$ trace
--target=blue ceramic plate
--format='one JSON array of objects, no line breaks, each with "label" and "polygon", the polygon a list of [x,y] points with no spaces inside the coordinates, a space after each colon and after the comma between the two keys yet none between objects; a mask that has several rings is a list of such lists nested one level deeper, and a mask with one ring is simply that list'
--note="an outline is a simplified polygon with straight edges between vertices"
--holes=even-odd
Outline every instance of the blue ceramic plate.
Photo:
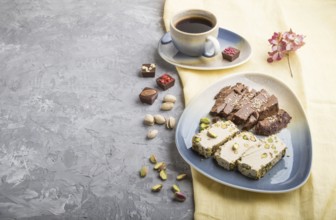
[{"label": "blue ceramic plate", "polygon": [[252,50],[250,45],[247,40],[235,33],[225,29],[219,28],[218,38],[222,52],[226,48],[230,46],[234,47],[240,50],[240,56],[235,60],[231,62],[223,59],[221,54],[216,55],[216,56],[211,58],[203,57],[192,57],[185,55],[181,53],[177,50],[172,42],[168,43],[161,43],[166,41],[169,42],[169,40],[164,39],[171,39],[169,32],[164,35],[161,39],[158,46],[158,51],[161,57],[166,61],[176,66],[185,68],[203,70],[212,70],[225,69],[235,67],[240,65],[248,61],[252,54]]},{"label": "blue ceramic plate", "polygon": [[[179,152],[186,162],[194,168],[206,176],[216,181],[225,185],[244,190],[265,193],[282,193],[291,191],[296,189],[303,185],[307,180],[309,176],[312,162],[312,145],[310,132],[304,111],[298,100],[291,90],[282,82],[272,77],[263,74],[251,73],[245,73],[243,74],[236,74],[223,78],[208,88],[197,97],[192,99],[180,118],[176,131],[176,144]],[[285,157],[276,164],[264,177],[259,180],[253,180],[246,177],[236,171],[228,171],[217,165],[216,161],[212,158],[205,159],[196,153],[191,149],[193,135],[198,131],[199,118],[207,116],[214,103],[214,96],[218,93],[220,89],[228,85],[235,85],[238,81],[252,88],[259,90],[263,88],[278,97],[280,107],[286,110],[292,117],[290,124],[277,135],[284,141],[288,148]]]}]

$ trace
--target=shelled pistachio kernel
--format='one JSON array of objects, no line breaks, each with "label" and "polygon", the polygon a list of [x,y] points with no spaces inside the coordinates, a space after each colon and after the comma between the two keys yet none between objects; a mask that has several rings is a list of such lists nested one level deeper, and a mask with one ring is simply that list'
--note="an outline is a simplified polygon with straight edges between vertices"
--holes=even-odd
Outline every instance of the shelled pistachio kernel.
[{"label": "shelled pistachio kernel", "polygon": [[261,158],[266,158],[267,157],[267,153],[263,153],[261,156]]},{"label": "shelled pistachio kernel", "polygon": [[172,191],[175,192],[180,192],[180,188],[175,184],[172,186]]},{"label": "shelled pistachio kernel", "polygon": [[165,163],[163,162],[159,162],[155,164],[154,169],[155,170],[159,170],[162,165],[163,167]]},{"label": "shelled pistachio kernel", "polygon": [[166,163],[164,163],[156,170],[159,172],[163,170],[166,170],[167,166]]},{"label": "shelled pistachio kernel", "polygon": [[158,132],[158,130],[154,130],[156,129],[152,130],[149,130],[147,134],[147,138],[149,139],[153,139],[157,136]]},{"label": "shelled pistachio kernel", "polygon": [[232,150],[235,151],[237,151],[239,146],[238,143],[234,143],[232,146]]},{"label": "shelled pistachio kernel", "polygon": [[182,173],[180,174],[175,178],[178,180],[182,180],[186,178],[187,174]]},{"label": "shelled pistachio kernel", "polygon": [[174,194],[174,198],[176,201],[183,202],[186,200],[186,196],[181,192],[175,192]]},{"label": "shelled pistachio kernel", "polygon": [[176,101],[176,97],[174,95],[168,94],[164,96],[163,101],[164,102],[168,102],[175,103]]},{"label": "shelled pistachio kernel", "polygon": [[212,138],[216,138],[217,136],[215,133],[209,130],[208,132],[207,130],[207,136]]},{"label": "shelled pistachio kernel", "polygon": [[154,115],[154,119],[155,123],[161,125],[166,123],[166,120],[164,116],[160,115]]},{"label": "shelled pistachio kernel", "polygon": [[163,185],[164,184],[158,184],[156,185],[155,185],[150,189],[154,192],[158,192],[162,189]]},{"label": "shelled pistachio kernel", "polygon": [[144,118],[143,124],[144,123],[146,125],[152,126],[153,124],[154,126],[154,119],[153,115],[149,114],[146,114]]},{"label": "shelled pistachio kernel", "polygon": [[167,174],[165,170],[164,169],[160,171],[159,175],[162,180],[167,180]]},{"label": "shelled pistachio kernel", "polygon": [[169,129],[173,129],[175,127],[176,123],[176,121],[174,117],[168,117],[168,119],[166,121],[166,127]]},{"label": "shelled pistachio kernel", "polygon": [[256,141],[256,140],[255,136],[251,135],[253,136],[250,136],[250,140],[254,142]]},{"label": "shelled pistachio kernel", "polygon": [[209,124],[201,123],[200,123],[199,127],[199,131],[201,131],[209,127]]},{"label": "shelled pistachio kernel", "polygon": [[243,139],[246,140],[248,140],[248,136],[247,135],[243,135]]},{"label": "shelled pistachio kernel", "polygon": [[204,117],[200,119],[200,123],[206,124],[210,124],[211,122],[211,120],[209,118],[205,117]]},{"label": "shelled pistachio kernel", "polygon": [[197,136],[194,136],[192,140],[193,143],[195,144],[201,141],[201,138]]},{"label": "shelled pistachio kernel", "polygon": [[143,166],[140,171],[140,177],[145,177],[146,176],[148,172],[148,168],[145,166]]},{"label": "shelled pistachio kernel", "polygon": [[149,161],[153,164],[156,164],[157,163],[157,159],[156,159],[155,155],[151,154],[153,155],[150,155]]}]

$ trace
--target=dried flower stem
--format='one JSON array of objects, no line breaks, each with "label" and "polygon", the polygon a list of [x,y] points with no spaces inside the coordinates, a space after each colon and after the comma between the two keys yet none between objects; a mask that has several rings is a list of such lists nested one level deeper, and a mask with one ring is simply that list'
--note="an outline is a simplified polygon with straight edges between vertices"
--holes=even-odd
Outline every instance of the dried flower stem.
[{"label": "dried flower stem", "polygon": [[292,70],[289,57],[289,54],[287,54],[287,59],[290,71],[291,77],[293,78]]}]

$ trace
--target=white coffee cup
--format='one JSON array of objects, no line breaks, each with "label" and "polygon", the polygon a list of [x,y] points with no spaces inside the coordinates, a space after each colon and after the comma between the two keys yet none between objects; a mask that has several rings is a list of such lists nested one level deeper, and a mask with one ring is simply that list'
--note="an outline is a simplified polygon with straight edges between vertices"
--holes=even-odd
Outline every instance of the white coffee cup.
[{"label": "white coffee cup", "polygon": [[217,19],[213,13],[204,10],[194,9],[190,10],[182,11],[177,14],[171,19],[170,26],[170,34],[173,42],[175,46],[180,52],[189,56],[197,57],[199,56],[212,57],[216,55],[220,52],[220,45],[217,38],[219,29]]}]

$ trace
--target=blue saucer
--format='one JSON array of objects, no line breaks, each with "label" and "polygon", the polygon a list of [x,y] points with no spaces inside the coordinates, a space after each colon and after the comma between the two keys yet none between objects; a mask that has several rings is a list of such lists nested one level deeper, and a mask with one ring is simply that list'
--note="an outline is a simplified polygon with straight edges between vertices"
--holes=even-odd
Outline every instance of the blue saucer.
[{"label": "blue saucer", "polygon": [[250,45],[246,39],[235,33],[231,31],[221,28],[219,28],[218,39],[222,50],[230,46],[236,48],[240,50],[240,56],[235,60],[231,62],[223,59],[221,54],[211,58],[203,57],[191,57],[183,54],[179,52],[171,41],[170,32],[166,33],[161,39],[158,46],[158,51],[160,55],[164,60],[173,65],[180,67],[192,69],[205,70],[214,70],[225,69],[235,67],[243,64],[249,60],[252,54],[252,50]]}]

